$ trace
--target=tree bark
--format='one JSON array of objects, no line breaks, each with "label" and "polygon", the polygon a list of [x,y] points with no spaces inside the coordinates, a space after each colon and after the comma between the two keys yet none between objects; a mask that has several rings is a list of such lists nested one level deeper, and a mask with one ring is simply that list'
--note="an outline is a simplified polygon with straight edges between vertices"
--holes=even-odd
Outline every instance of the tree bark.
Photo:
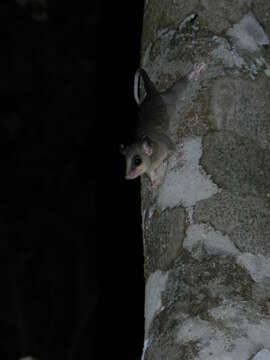
[{"label": "tree bark", "polygon": [[161,359],[239,360],[258,359],[270,359],[270,158],[270,69],[269,65],[270,5],[269,0],[237,0],[233,1],[225,0],[146,0],[143,27],[141,63],[159,90],[168,89],[178,78],[192,70],[194,64],[203,63],[207,64],[198,79],[189,83],[185,94],[171,111],[170,135],[177,145],[179,161],[168,160],[166,176],[158,189],[151,191],[147,177],[142,177],[142,210],[144,242],[146,289],[145,302],[145,342],[142,358],[146,360]]}]

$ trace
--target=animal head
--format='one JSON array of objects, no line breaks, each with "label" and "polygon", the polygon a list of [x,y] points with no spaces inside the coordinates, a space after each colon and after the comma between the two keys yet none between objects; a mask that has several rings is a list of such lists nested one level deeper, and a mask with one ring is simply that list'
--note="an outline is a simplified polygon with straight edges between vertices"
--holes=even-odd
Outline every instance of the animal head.
[{"label": "animal head", "polygon": [[122,154],[126,157],[126,174],[125,179],[134,179],[138,177],[147,171],[151,166],[152,161],[151,156],[153,152],[153,146],[152,142],[148,137],[144,137],[142,141],[138,141],[125,148],[121,144],[120,150]]}]

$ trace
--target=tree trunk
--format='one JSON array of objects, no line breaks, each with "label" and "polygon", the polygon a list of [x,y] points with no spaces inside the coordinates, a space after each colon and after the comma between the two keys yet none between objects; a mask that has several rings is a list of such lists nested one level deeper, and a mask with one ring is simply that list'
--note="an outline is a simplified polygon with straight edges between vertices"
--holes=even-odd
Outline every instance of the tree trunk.
[{"label": "tree trunk", "polygon": [[144,242],[146,288],[145,303],[145,341],[142,359],[193,360],[227,360],[270,359],[270,146],[270,69],[269,65],[270,5],[269,0],[216,0],[146,0],[142,41],[142,64],[159,90],[168,89],[180,76],[189,72],[195,64],[203,63],[207,64],[196,81],[190,81],[184,95],[173,109],[170,133],[178,149],[178,163],[168,160],[166,175],[161,185],[153,192],[146,177],[142,178],[142,207]]}]

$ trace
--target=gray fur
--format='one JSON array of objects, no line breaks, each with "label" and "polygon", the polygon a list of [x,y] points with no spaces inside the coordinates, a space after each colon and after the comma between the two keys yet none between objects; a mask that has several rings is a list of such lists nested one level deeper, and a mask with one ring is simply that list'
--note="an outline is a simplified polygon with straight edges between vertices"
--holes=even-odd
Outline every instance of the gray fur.
[{"label": "gray fur", "polygon": [[[133,179],[145,173],[148,175],[153,183],[154,175],[155,171],[164,160],[174,152],[175,147],[168,134],[169,124],[169,120],[168,108],[174,104],[177,98],[186,88],[188,81],[196,77],[202,68],[202,66],[196,68],[189,76],[183,77],[173,86],[168,90],[162,93],[158,92],[148,75],[144,69],[138,69],[135,75],[134,93],[136,102],[139,106],[139,120],[136,133],[136,139],[134,143],[122,150],[122,152],[126,157],[126,179]],[[139,78],[142,78],[146,94],[144,99],[139,98],[138,90]]]}]

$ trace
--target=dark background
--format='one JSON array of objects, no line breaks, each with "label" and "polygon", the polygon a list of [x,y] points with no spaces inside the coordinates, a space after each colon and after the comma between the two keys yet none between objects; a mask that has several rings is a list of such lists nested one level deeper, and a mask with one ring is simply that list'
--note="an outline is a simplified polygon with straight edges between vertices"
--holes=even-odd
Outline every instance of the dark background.
[{"label": "dark background", "polygon": [[[143,343],[143,303],[144,299],[143,254],[141,233],[139,181],[125,182],[124,177],[124,162],[117,149],[121,142],[127,143],[131,137],[136,119],[136,108],[133,98],[133,76],[139,64],[140,42],[144,1],[101,2],[97,1],[51,2],[48,9],[34,3],[22,7],[10,0],[0,2],[1,53],[0,62],[0,159],[1,172],[0,211],[0,282],[1,286],[0,305],[0,358],[14,360],[29,354],[40,359],[104,359],[110,356],[119,359],[140,359]],[[48,21],[38,21],[32,17],[48,13]]]}]

